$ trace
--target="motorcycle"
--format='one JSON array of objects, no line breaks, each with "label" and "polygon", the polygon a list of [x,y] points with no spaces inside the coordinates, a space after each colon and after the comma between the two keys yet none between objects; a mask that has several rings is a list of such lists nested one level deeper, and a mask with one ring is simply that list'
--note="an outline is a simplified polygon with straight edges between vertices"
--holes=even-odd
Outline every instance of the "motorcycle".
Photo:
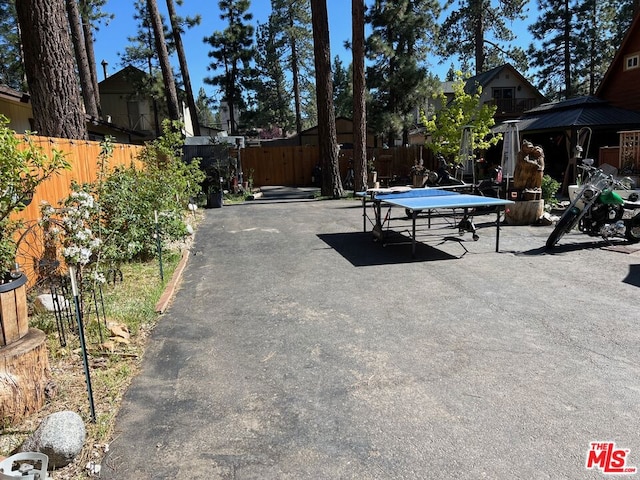
[{"label": "motorcycle", "polygon": [[607,174],[602,170],[593,166],[593,159],[584,159],[581,165],[577,167],[585,173],[585,181],[578,189],[574,198],[559,220],[546,242],[547,250],[555,247],[562,237],[577,226],[579,231],[592,236],[600,236],[608,242],[610,238],[617,237],[625,238],[631,243],[637,243],[640,239],[640,213],[635,213],[640,207],[637,193],[632,193],[628,199],[623,198],[616,190],[627,190],[631,187]]}]

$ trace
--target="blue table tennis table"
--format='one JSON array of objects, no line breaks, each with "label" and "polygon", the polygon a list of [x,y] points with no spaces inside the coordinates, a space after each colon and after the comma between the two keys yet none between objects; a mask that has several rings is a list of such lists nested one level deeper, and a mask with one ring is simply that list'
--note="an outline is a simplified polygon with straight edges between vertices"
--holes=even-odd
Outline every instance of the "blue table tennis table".
[{"label": "blue table tennis table", "polygon": [[[502,209],[507,205],[515,203],[513,201],[497,198],[461,193],[449,190],[436,188],[416,188],[399,190],[389,189],[373,189],[360,193],[363,203],[364,228],[365,232],[367,217],[366,208],[367,200],[372,201],[375,215],[375,222],[373,233],[375,237],[382,238],[384,224],[389,222],[391,207],[403,207],[412,221],[411,239],[412,243],[412,256],[415,256],[416,242],[416,219],[421,211],[427,211],[430,228],[431,218],[431,211],[443,209],[457,210],[461,208],[464,212],[462,221],[458,224],[460,232],[472,231],[474,240],[478,238],[475,232],[475,227],[469,219],[469,209],[489,207],[496,207],[496,253],[499,249],[500,217]],[[382,216],[382,203],[389,205],[389,211],[383,220]]]}]

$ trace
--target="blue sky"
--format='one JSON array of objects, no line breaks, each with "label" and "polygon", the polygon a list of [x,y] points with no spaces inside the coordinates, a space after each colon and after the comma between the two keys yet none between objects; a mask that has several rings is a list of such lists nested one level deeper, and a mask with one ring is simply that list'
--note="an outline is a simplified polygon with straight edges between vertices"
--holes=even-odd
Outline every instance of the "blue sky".
[{"label": "blue sky", "polygon": [[[180,16],[193,16],[200,13],[202,19],[201,24],[187,31],[183,37],[192,84],[196,95],[201,86],[205,88],[207,95],[218,100],[215,88],[204,83],[203,79],[213,73],[206,69],[210,61],[208,54],[211,47],[203,42],[203,38],[210,35],[216,30],[222,30],[227,26],[220,20],[217,0],[184,0],[182,6],[175,5]],[[129,43],[127,37],[135,35],[137,28],[136,21],[132,18],[135,12],[133,0],[108,0],[103,10],[116,16],[108,25],[102,25],[96,35],[95,50],[99,81],[104,79],[103,69],[100,63],[104,60],[108,63],[107,70],[110,75],[123,68],[119,55]],[[344,41],[351,39],[351,0],[327,0],[332,59],[338,54],[346,67],[351,61],[351,52],[344,49]],[[254,18],[254,26],[257,22],[265,23],[271,10],[271,0],[252,0],[250,10]],[[440,66],[435,58],[431,60],[431,71],[443,78],[450,65],[450,61]],[[157,0],[161,12],[166,16],[166,1]],[[530,41],[530,36],[527,32],[523,37],[524,43]],[[177,72],[177,59],[172,58]],[[527,28],[521,27],[521,33],[525,33]]]},{"label": "blue sky", "polygon": [[[202,81],[213,73],[206,68],[210,62],[208,55],[211,47],[203,42],[203,38],[210,35],[216,30],[223,31],[226,25],[219,17],[218,0],[210,0],[206,2],[193,0],[184,0],[182,6],[175,5],[180,16],[193,16],[200,13],[202,19],[201,24],[187,31],[183,36],[190,74],[195,95],[202,85],[207,94],[215,98],[215,89]],[[108,25],[102,25],[96,35],[95,50],[99,81],[104,79],[103,69],[101,63],[104,59],[108,64],[106,69],[110,75],[123,68],[118,54],[123,52],[129,43],[127,37],[135,35],[138,26],[133,18],[135,11],[133,1],[109,0],[103,10],[116,16]],[[328,0],[328,7],[331,41],[331,57],[339,55],[347,67],[350,62],[350,52],[343,48],[344,41],[351,39],[351,0]],[[253,14],[254,25],[266,22],[271,10],[270,0],[253,0],[249,11]],[[166,1],[158,0],[158,6],[166,19]],[[172,58],[172,62],[178,71],[177,58]]]}]

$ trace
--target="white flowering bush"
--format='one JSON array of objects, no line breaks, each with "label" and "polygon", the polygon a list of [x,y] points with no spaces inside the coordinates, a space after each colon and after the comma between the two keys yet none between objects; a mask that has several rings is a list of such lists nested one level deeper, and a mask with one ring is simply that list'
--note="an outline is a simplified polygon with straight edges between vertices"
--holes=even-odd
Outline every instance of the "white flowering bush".
[{"label": "white flowering bush", "polygon": [[[68,266],[74,266],[84,275],[90,272],[90,279],[101,281],[98,266],[102,241],[98,234],[100,227],[100,212],[96,201],[93,195],[81,186],[74,184],[72,188],[72,193],[63,201],[59,210],[59,223],[64,231],[61,237],[62,250],[61,254]],[[57,234],[56,230],[50,231],[52,235]]]}]

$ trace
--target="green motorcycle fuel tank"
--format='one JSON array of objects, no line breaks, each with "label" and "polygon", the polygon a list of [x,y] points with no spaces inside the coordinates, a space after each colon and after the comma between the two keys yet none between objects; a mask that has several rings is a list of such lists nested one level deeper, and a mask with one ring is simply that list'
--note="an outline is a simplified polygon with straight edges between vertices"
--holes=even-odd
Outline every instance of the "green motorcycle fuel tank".
[{"label": "green motorcycle fuel tank", "polygon": [[620,205],[624,204],[624,200],[619,194],[612,190],[605,189],[601,194],[598,200],[603,204],[608,205]]}]

